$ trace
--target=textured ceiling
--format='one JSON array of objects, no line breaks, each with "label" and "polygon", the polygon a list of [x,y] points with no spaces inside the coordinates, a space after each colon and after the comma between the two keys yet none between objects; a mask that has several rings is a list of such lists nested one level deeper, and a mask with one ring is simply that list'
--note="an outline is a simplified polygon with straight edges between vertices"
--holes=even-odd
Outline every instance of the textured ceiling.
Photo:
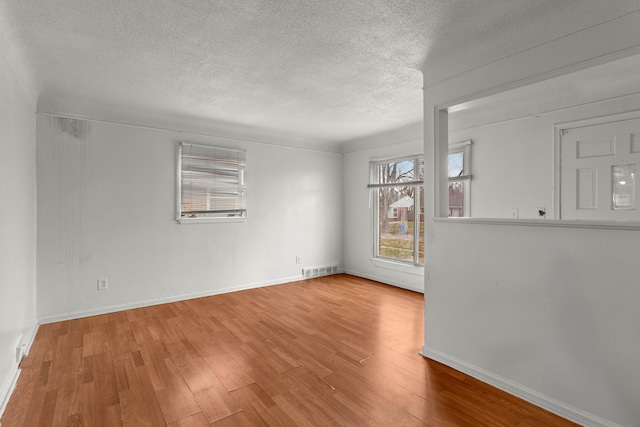
[{"label": "textured ceiling", "polygon": [[310,141],[336,143],[408,125],[422,120],[422,73],[429,84],[557,38],[639,10],[640,0],[343,0],[265,0],[219,1],[157,0],[0,0],[3,45],[16,51],[37,97],[38,110],[108,120],[122,117],[123,112],[136,112],[159,118],[180,117],[258,129]]}]

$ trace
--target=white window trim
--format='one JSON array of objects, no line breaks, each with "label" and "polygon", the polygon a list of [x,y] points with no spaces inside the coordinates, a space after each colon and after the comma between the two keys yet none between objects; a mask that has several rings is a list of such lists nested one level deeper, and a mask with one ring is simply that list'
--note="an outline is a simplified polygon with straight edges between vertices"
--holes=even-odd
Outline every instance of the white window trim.
[{"label": "white window trim", "polygon": [[[217,148],[244,151],[246,157],[246,150],[238,148],[233,148],[186,142],[180,142],[177,144],[176,163],[176,219],[178,223],[183,224],[225,223],[243,223],[247,221],[248,201],[244,216],[240,217],[206,217],[188,218],[182,216],[182,160],[182,147],[186,145],[209,148]],[[246,179],[246,170],[245,172],[245,181]]]},{"label": "white window trim", "polygon": [[246,217],[239,218],[233,217],[226,217],[214,218],[211,217],[207,218],[178,218],[177,221],[181,224],[193,224],[216,223],[222,223],[220,222],[229,223],[243,223],[247,221]]},{"label": "white window trim", "polygon": [[[399,161],[411,161],[424,160],[423,154],[411,154],[406,156],[384,159],[370,160],[370,171],[369,188],[375,202],[370,204],[373,210],[373,253],[372,262],[378,267],[389,268],[394,270],[398,270],[400,266],[423,269],[424,265],[418,263],[419,255],[419,239],[420,227],[415,225],[417,222],[419,225],[419,218],[422,211],[419,207],[425,202],[419,198],[419,191],[414,199],[414,257],[412,261],[405,261],[389,258],[379,256],[379,241],[378,237],[379,229],[379,199],[378,192],[381,187],[371,183],[379,177],[375,166],[381,163],[389,163]],[[402,184],[417,185],[410,182],[393,184],[392,186],[402,186]],[[420,185],[424,186],[424,180]],[[400,271],[406,271],[402,267]],[[416,204],[416,197],[418,200]]]},{"label": "white window trim", "polygon": [[471,157],[471,150],[472,140],[470,139],[454,143],[449,145],[448,155],[456,153],[462,152],[464,157],[463,171],[463,175],[459,177],[452,177],[448,178],[448,183],[456,181],[463,181],[464,188],[463,191],[464,195],[463,206],[463,217],[471,217],[471,183],[472,179],[471,164],[472,166]]},{"label": "white window trim", "polygon": [[414,264],[401,261],[395,260],[388,258],[376,257],[372,257],[371,261],[374,266],[378,268],[382,268],[399,272],[423,277],[424,273],[424,265],[418,264]]}]

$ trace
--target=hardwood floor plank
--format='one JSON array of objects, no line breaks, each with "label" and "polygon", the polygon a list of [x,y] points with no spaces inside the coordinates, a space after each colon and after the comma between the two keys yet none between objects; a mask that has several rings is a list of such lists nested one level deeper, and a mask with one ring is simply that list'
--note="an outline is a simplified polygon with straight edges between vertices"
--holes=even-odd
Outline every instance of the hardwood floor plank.
[{"label": "hardwood floor plank", "polygon": [[159,340],[140,344],[140,351],[145,368],[155,391],[161,390],[165,388],[165,382],[167,371],[164,361],[166,358],[170,357],[165,345],[166,344]]},{"label": "hardwood floor plank", "polygon": [[[60,380],[56,385],[50,383],[49,387],[56,387],[57,393],[57,399],[55,411],[53,415],[53,426],[64,425],[71,414],[77,413],[81,410],[82,402],[81,402],[83,378],[83,367],[82,348],[71,343],[71,347],[64,366],[54,366],[52,369],[62,371],[63,375]],[[79,342],[83,342],[81,337]]]},{"label": "hardwood floor plank", "polygon": [[284,351],[280,351],[277,349],[273,349],[269,342],[260,340],[261,341],[253,341],[243,344],[242,348],[253,359],[263,358],[272,369],[278,373],[284,372],[294,368],[300,366],[294,358],[290,356]]},{"label": "hardwood floor plank", "polygon": [[[325,382],[319,377],[303,367],[288,371],[284,375],[297,385],[294,392],[289,392],[282,395],[290,395],[295,398],[299,405],[312,412],[321,411],[341,425],[357,425],[362,422],[362,415],[353,411],[334,397],[337,391]],[[278,399],[278,395],[273,399]],[[311,420],[316,419],[312,417]]]},{"label": "hardwood floor plank", "polygon": [[31,365],[23,369],[18,382],[1,419],[2,424],[1,427],[6,427],[27,426],[25,420],[27,416],[27,410],[30,405],[37,381],[37,371]]},{"label": "hardwood floor plank", "polygon": [[170,424],[169,427],[209,427],[210,425],[206,417],[203,413],[197,413],[187,417],[179,420],[175,422]]},{"label": "hardwood floor plank", "polygon": [[53,416],[57,400],[57,389],[49,390],[45,393],[42,409],[37,425],[40,427],[48,427],[53,425]]},{"label": "hardwood floor plank", "polygon": [[252,383],[254,380],[251,376],[246,373],[246,367],[243,366],[225,352],[221,350],[221,351],[212,353],[208,356],[203,358],[205,362],[224,386],[227,391],[232,391]]},{"label": "hardwood floor plank", "polygon": [[183,340],[179,342],[170,344],[168,349],[172,359],[176,364],[179,370],[181,375],[209,423],[211,423],[228,416],[240,410],[239,406],[236,404],[229,393],[214,373],[188,340]]},{"label": "hardwood floor plank", "polygon": [[136,309],[40,326],[30,353],[21,363],[22,372],[1,420],[2,427],[78,426],[192,427],[265,426],[361,426],[502,427],[573,427],[572,423],[448,367],[419,356],[423,335],[423,295],[343,274],[292,283]]},{"label": "hardwood floor plank", "polygon": [[133,352],[132,357],[134,362],[134,366],[127,365],[127,370],[130,386],[130,390],[134,393],[136,408],[137,419],[141,423],[147,423],[152,426],[157,426],[161,427],[166,425],[166,421],[152,383],[145,365],[137,361],[143,358],[135,356],[137,352]]},{"label": "hardwood floor plank", "polygon": [[67,419],[66,426],[71,427],[82,427],[84,424],[82,420],[82,414],[72,414],[74,415],[70,415]]},{"label": "hardwood floor plank", "polygon": [[114,366],[110,352],[106,352],[87,357],[92,361],[88,364],[92,367],[92,377],[91,381],[84,382],[82,386],[82,419],[86,426],[123,426],[122,420],[119,396],[117,388]]},{"label": "hardwood floor plank", "polygon": [[241,411],[228,417],[222,419],[210,425],[213,427],[244,427],[254,425],[260,425],[258,424],[252,424],[245,414],[245,413]]},{"label": "hardwood floor plank", "polygon": [[179,370],[171,358],[164,358],[163,362],[165,366],[162,372],[165,387],[156,391],[160,405],[168,424],[202,411],[194,395],[189,388],[180,374]]},{"label": "hardwood floor plank", "polygon": [[264,405],[261,399],[256,395],[251,387],[247,386],[230,392],[237,400],[248,419],[251,425],[282,426],[294,426],[295,422],[285,413],[283,409],[277,406],[268,407]]},{"label": "hardwood floor plank", "polygon": [[[117,356],[114,360],[114,366],[116,374],[118,393],[122,415],[122,421],[124,426],[137,426],[144,427],[161,426],[165,425],[164,418],[151,384],[150,381],[145,381],[146,375],[139,375],[145,369],[139,369],[142,365],[137,365],[134,357],[134,352]],[[135,353],[139,355],[139,351]]]},{"label": "hardwood floor plank", "polygon": [[314,417],[313,412],[308,409],[298,398],[298,396],[290,392],[287,392],[274,397],[274,402],[286,412],[295,424],[296,426],[307,427],[313,427],[317,425],[314,421]]},{"label": "hardwood floor plank", "polygon": [[323,378],[323,380],[337,391],[335,398],[345,403],[345,401],[354,402],[358,405],[364,407],[368,415],[375,423],[383,425],[391,425],[395,423],[397,425],[425,425],[420,420],[404,410],[399,406],[385,398],[380,394],[385,390],[369,388],[367,381],[360,377],[349,374],[343,371],[339,371]]}]

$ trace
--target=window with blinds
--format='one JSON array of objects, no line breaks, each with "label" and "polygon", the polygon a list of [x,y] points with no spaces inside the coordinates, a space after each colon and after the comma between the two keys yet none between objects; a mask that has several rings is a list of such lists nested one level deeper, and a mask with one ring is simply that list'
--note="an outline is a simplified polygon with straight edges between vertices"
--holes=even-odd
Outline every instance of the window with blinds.
[{"label": "window with blinds", "polygon": [[247,217],[246,200],[246,151],[244,150],[202,145],[187,143],[180,143],[178,153],[178,220],[187,222],[206,219],[243,218]]}]

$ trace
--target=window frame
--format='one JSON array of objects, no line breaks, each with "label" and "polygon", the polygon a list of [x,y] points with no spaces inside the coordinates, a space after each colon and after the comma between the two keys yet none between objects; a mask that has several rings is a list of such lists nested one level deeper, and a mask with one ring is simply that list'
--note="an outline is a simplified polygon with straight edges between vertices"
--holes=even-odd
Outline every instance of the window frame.
[{"label": "window frame", "polygon": [[[420,245],[420,215],[424,214],[423,207],[424,202],[421,197],[420,187],[424,190],[424,158],[423,154],[414,154],[400,157],[387,158],[370,161],[370,177],[368,187],[370,190],[370,195],[376,203],[371,204],[373,212],[373,256],[372,260],[375,262],[380,261],[399,264],[409,266],[423,268],[425,263],[419,263]],[[381,188],[405,187],[412,186],[416,188],[414,192],[413,219],[414,223],[413,238],[413,259],[409,261],[394,258],[379,256],[380,209],[379,204],[380,197],[379,192]],[[379,165],[404,161],[414,161],[414,173],[419,177],[420,166],[422,163],[423,171],[423,178],[421,181],[417,180],[404,182],[400,182],[395,185],[391,184],[379,183]]]},{"label": "window frame", "polygon": [[[181,141],[177,144],[176,167],[176,220],[181,224],[186,224],[232,222],[246,222],[248,209],[246,197],[247,187],[247,150],[235,147],[230,147],[193,143]],[[245,194],[244,199],[244,207],[239,209],[213,209],[208,212],[212,214],[229,214],[226,216],[206,216],[187,217],[183,216],[183,206],[182,199],[183,193],[182,188],[183,176],[182,178],[183,166],[183,148],[188,146],[207,150],[211,150],[212,158],[216,150],[235,152],[242,154],[244,161],[244,168],[238,167],[239,175],[241,170],[242,177],[239,181],[238,186]]]},{"label": "window frame", "polygon": [[447,189],[449,192],[449,184],[453,182],[463,182],[463,208],[462,217],[471,217],[471,183],[472,179],[471,166],[471,153],[472,139],[456,142],[458,143],[449,144],[447,158],[448,160],[450,155],[458,153],[463,153],[463,167],[461,175],[457,177],[448,177]]}]

